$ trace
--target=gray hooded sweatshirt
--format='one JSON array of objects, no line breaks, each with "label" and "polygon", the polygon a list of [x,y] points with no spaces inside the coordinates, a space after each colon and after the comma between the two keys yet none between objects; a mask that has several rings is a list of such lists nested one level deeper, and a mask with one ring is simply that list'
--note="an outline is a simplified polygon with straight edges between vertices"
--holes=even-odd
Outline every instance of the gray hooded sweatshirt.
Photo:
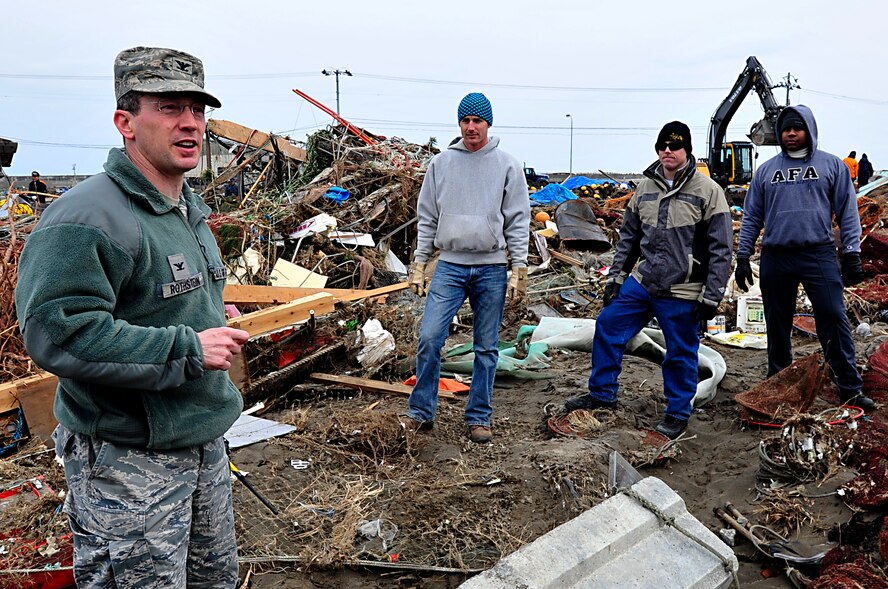
[{"label": "gray hooded sweatshirt", "polygon": [[832,219],[834,213],[840,230],[843,252],[860,252],[861,229],[855,192],[848,168],[839,157],[818,149],[818,134],[816,122],[810,109],[802,105],[785,107],[776,121],[778,130],[787,112],[795,110],[805,122],[810,143],[807,156],[800,158],[792,158],[781,144],[781,153],[767,161],[757,170],[744,200],[744,214],[739,237],[738,258],[750,257],[760,232],[764,227],[763,246],[793,248],[833,244]]},{"label": "gray hooded sweatshirt", "polygon": [[475,152],[468,151],[461,139],[433,158],[426,173],[417,202],[418,230],[417,245],[414,258],[418,262],[426,262],[437,248],[441,252],[440,259],[452,263],[465,265],[506,264],[510,255],[512,267],[527,266],[530,214],[528,190],[522,167],[516,159],[498,148],[499,138],[490,137],[489,144]]}]

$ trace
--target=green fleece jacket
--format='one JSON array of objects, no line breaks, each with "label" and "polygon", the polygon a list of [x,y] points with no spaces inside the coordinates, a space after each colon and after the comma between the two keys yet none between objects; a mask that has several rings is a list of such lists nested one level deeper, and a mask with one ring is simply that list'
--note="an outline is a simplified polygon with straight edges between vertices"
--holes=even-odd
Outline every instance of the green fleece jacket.
[{"label": "green fleece jacket", "polygon": [[186,185],[181,196],[188,204],[188,220],[145,178],[120,149],[112,149],[103,172],[79,184],[48,208],[27,241],[19,261],[16,303],[18,318],[28,353],[37,364],[60,378],[53,411],[59,422],[71,430],[114,442],[152,449],[172,449],[202,444],[221,436],[242,411],[243,399],[225,371],[204,371],[202,349],[197,332],[226,325],[222,293],[226,273],[214,238],[205,220],[210,210]]}]

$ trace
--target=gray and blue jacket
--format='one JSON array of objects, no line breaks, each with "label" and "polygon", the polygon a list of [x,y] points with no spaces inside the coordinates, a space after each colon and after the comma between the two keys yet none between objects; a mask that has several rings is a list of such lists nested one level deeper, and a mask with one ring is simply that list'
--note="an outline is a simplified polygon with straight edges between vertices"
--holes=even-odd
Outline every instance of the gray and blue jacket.
[{"label": "gray and blue jacket", "polygon": [[71,430],[113,442],[153,449],[170,449],[202,444],[221,436],[239,416],[244,402],[225,371],[204,371],[203,352],[197,332],[226,325],[222,293],[226,273],[213,235],[206,222],[210,209],[185,185],[181,196],[187,203],[188,219],[145,178],[120,149],[112,149],[103,172],[79,184],[48,208],[27,241],[19,261],[15,304],[26,348],[36,365],[60,377],[53,410],[59,422]]},{"label": "gray and blue jacket", "polygon": [[417,204],[417,243],[414,259],[419,262],[427,262],[436,248],[440,250],[440,259],[451,263],[467,265],[504,264],[511,256],[511,266],[516,267],[527,266],[530,214],[528,190],[522,167],[518,160],[498,148],[499,139],[491,136],[488,145],[475,152],[468,151],[461,139],[433,158],[424,177]]},{"label": "gray and blue jacket", "polygon": [[832,218],[834,213],[839,227],[843,252],[860,252],[861,229],[855,192],[848,168],[839,157],[818,149],[818,134],[816,122],[810,109],[802,105],[786,107],[778,117],[777,129],[789,111],[796,111],[806,123],[809,140],[808,154],[802,158],[791,158],[781,144],[781,153],[767,161],[758,168],[744,200],[744,214],[739,235],[738,257],[750,257],[759,234],[764,227],[762,245],[766,247],[798,248],[833,244]]},{"label": "gray and blue jacket", "polygon": [[611,272],[614,276],[609,280],[622,284],[630,272],[652,297],[692,300],[716,306],[721,302],[730,273],[732,234],[729,210],[723,190],[711,179],[697,172],[694,157],[689,155],[687,166],[675,176],[671,189],[662,172],[659,160],[647,168],[626,208]]}]

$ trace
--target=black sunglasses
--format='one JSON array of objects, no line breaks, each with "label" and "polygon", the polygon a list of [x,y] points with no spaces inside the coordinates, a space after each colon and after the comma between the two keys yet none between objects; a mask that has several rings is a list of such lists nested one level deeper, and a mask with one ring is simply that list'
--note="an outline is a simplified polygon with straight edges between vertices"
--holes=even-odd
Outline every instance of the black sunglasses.
[{"label": "black sunglasses", "polygon": [[664,151],[668,148],[669,150],[674,152],[684,148],[683,144],[679,142],[659,142],[655,145],[656,151]]}]

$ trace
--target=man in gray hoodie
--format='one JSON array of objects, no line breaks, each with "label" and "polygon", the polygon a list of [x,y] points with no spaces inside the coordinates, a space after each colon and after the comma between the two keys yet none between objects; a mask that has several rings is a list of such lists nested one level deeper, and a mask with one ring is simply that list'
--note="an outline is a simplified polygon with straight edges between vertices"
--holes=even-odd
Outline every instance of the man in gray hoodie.
[{"label": "man in gray hoodie", "polygon": [[[469,437],[475,443],[491,442],[492,391],[498,356],[498,338],[506,297],[519,300],[526,293],[527,262],[530,213],[528,192],[522,166],[517,159],[499,149],[499,139],[488,135],[493,119],[491,103],[482,93],[470,93],[462,99],[458,109],[458,119],[462,137],[433,159],[426,173],[417,203],[418,228],[417,245],[408,280],[415,294],[428,294],[420,330],[417,357],[417,378],[402,424],[411,432],[432,427],[437,405],[442,349],[453,317],[468,297],[473,313],[474,360],[471,387],[465,413]],[[432,277],[427,265],[436,248],[441,252]],[[511,263],[511,276],[507,276],[507,263]]]},{"label": "man in gray hoodie", "polygon": [[[874,409],[875,403],[862,393],[862,380],[856,366],[854,344],[844,304],[843,286],[853,286],[863,280],[860,252],[861,229],[854,186],[847,167],[839,157],[818,149],[817,125],[811,110],[803,105],[786,107],[776,120],[781,153],[766,162],[758,169],[745,198],[743,219],[740,232],[735,277],[740,290],[746,291],[754,280],[749,260],[760,232],[764,228],[760,266],[761,289],[767,328],[768,376],[778,373],[792,363],[791,332],[799,283],[803,285],[813,307],[818,337],[834,376],[843,401],[868,411]],[[839,227],[841,240],[841,267],[837,257],[832,228],[833,214]]]}]

